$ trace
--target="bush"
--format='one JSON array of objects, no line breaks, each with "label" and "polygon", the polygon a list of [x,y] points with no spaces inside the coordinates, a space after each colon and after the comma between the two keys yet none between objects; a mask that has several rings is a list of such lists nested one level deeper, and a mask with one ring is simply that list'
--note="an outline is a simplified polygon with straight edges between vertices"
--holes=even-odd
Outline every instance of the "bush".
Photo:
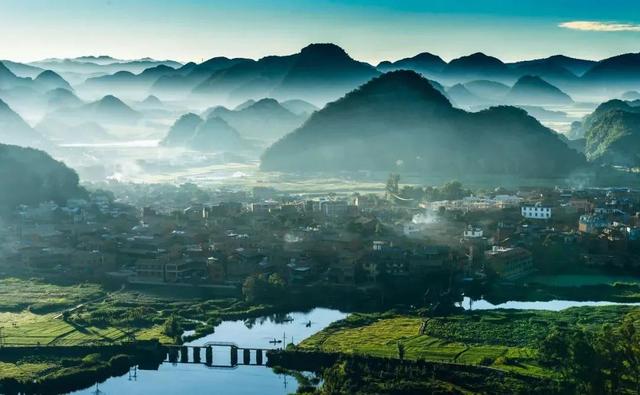
[{"label": "bush", "polygon": [[102,362],[102,356],[98,353],[95,353],[87,355],[86,356],[82,358],[82,364],[86,366],[92,366]]}]

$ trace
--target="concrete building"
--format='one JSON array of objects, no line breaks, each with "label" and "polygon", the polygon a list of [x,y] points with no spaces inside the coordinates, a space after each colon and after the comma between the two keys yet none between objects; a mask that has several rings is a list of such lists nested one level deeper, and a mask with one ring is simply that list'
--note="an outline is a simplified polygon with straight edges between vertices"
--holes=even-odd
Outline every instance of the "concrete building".
[{"label": "concrete building", "polygon": [[580,216],[578,227],[579,232],[586,233],[596,234],[602,229],[608,226],[609,222],[604,216],[596,214],[586,214]]},{"label": "concrete building", "polygon": [[280,203],[273,201],[266,201],[264,202],[256,203],[252,203],[250,207],[252,213],[259,214],[267,214],[276,211],[280,210]]},{"label": "concrete building", "polygon": [[138,259],[135,264],[136,280],[147,282],[163,282],[165,277],[164,278],[164,274],[165,260],[160,258],[146,259]]},{"label": "concrete building", "polygon": [[471,226],[473,225],[468,225],[466,229],[465,229],[463,233],[463,237],[466,239],[471,239],[482,238],[484,235],[483,229],[481,227]]},{"label": "concrete building", "polygon": [[525,205],[521,206],[521,213],[522,217],[529,219],[540,219],[538,220],[550,219],[552,215],[552,208],[549,206],[545,206],[540,203],[536,203],[535,205]]},{"label": "concrete building", "polygon": [[515,280],[526,276],[534,272],[534,268],[531,253],[525,249],[517,247],[509,248],[494,246],[491,251],[485,251],[485,260],[487,267],[494,271],[499,277],[505,280]]},{"label": "concrete building", "polygon": [[330,217],[340,217],[348,214],[349,210],[349,206],[347,200],[320,200],[314,206],[314,211],[318,211],[324,215]]}]

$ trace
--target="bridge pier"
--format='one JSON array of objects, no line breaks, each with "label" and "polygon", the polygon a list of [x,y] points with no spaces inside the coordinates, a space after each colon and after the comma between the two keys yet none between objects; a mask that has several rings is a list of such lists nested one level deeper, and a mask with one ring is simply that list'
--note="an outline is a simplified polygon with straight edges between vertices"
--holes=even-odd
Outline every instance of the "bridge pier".
[{"label": "bridge pier", "polygon": [[231,366],[237,366],[238,364],[238,348],[235,346],[231,346],[230,349],[230,358]]},{"label": "bridge pier", "polygon": [[169,347],[168,350],[168,356],[169,362],[173,363],[177,363],[178,359],[178,349],[174,347]]},{"label": "bridge pier", "polygon": [[263,350],[259,349],[257,349],[256,352],[256,364],[258,365],[262,365],[263,363]]},{"label": "bridge pier", "polygon": [[186,346],[182,346],[180,349],[180,362],[183,363],[187,363],[189,362],[188,353],[188,347]]},{"label": "bridge pier", "polygon": [[250,364],[250,360],[251,350],[249,349],[244,349],[243,352],[243,361],[244,365],[248,365]]},{"label": "bridge pier", "polygon": [[200,351],[200,347],[193,347],[193,362],[196,363],[200,363],[201,359]]},{"label": "bridge pier", "polygon": [[211,366],[213,363],[213,348],[210,346],[209,346],[205,348],[205,361],[206,365]]}]

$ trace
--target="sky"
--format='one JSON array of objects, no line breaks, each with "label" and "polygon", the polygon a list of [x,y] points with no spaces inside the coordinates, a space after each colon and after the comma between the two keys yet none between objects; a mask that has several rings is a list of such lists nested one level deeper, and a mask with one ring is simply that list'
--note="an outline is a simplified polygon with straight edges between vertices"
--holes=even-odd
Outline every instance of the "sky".
[{"label": "sky", "polygon": [[294,53],[312,42],[332,42],[341,46],[354,58],[374,64],[382,60],[394,60],[424,52],[436,53],[446,60],[479,51],[510,61],[542,57],[560,53],[581,58],[599,59],[626,52],[640,52],[640,1],[622,0],[363,0],[224,0],[0,0],[0,59],[30,61],[51,57],[69,57],[106,54],[125,59],[148,57],[198,62],[216,56],[259,58],[271,54],[281,55]]}]

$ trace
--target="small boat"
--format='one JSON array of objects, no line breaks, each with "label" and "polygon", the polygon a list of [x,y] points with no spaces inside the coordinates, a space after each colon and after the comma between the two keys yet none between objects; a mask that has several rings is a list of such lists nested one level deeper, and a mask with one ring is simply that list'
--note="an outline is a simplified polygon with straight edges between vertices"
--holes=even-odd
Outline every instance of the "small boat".
[{"label": "small boat", "polygon": [[282,340],[278,340],[274,338],[274,339],[269,341],[270,344],[278,344],[282,343]]},{"label": "small boat", "polygon": [[311,327],[311,323],[312,324],[310,320],[307,324],[306,322],[306,326],[307,328]]}]

